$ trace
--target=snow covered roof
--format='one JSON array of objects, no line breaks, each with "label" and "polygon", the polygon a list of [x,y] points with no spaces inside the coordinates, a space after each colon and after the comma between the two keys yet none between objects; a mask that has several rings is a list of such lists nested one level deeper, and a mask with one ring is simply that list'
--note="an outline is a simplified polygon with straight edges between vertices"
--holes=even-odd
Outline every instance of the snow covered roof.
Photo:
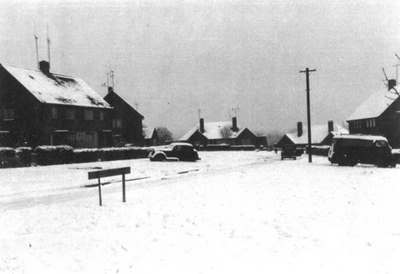
[{"label": "snow covered roof", "polygon": [[155,128],[144,127],[143,130],[145,140],[146,139],[151,139],[155,130]]},{"label": "snow covered roof", "polygon": [[81,79],[57,74],[50,74],[48,75],[38,70],[33,70],[18,68],[6,65],[2,65],[6,70],[36,98],[42,103],[53,104],[71,105],[88,107],[107,108],[111,108],[109,104],[98,94]]},{"label": "snow covered roof", "polygon": [[352,114],[347,120],[347,121],[379,117],[397,98],[398,100],[398,95],[388,92],[378,91],[369,96]]},{"label": "snow covered roof", "polygon": [[[232,125],[232,121],[220,121],[216,122],[210,122],[204,123],[204,132],[201,134],[204,136],[208,139],[224,139],[223,135],[221,131],[224,128],[229,128],[230,132],[230,137],[228,138],[235,138],[239,136],[246,128],[239,129],[238,131],[234,131],[231,129]],[[195,132],[199,130],[199,126],[197,125],[184,134],[179,140],[184,141],[188,140]]]},{"label": "snow covered roof", "polygon": [[[322,125],[313,125],[311,128],[311,143],[316,144],[323,142],[323,141],[329,134],[328,130],[328,126],[326,124]],[[292,133],[287,133],[286,136],[295,144],[304,144],[308,143],[308,134],[307,125],[305,125],[303,130],[303,134],[301,136],[297,136],[297,131]],[[348,130],[336,124],[334,124],[334,129],[331,133],[335,135],[338,134],[348,134]]]}]

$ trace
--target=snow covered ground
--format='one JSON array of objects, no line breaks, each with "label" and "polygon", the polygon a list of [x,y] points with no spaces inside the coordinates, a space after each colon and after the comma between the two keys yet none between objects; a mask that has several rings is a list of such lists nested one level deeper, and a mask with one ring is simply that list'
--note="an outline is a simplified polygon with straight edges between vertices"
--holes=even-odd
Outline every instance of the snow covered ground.
[{"label": "snow covered ground", "polygon": [[[331,166],[324,157],[314,157],[314,164],[307,163],[307,156],[297,161],[280,161],[278,156],[270,152],[201,152],[202,161],[194,163],[173,162],[151,163],[147,159],[0,170],[0,273],[308,273],[400,273],[400,195],[399,168],[385,169],[369,166],[343,167]],[[103,207],[98,206],[97,189],[83,186],[92,183],[87,180],[87,172],[96,168],[131,166],[133,172],[127,178],[127,203],[122,203],[121,184],[118,177],[103,180],[111,183],[103,187]]]}]

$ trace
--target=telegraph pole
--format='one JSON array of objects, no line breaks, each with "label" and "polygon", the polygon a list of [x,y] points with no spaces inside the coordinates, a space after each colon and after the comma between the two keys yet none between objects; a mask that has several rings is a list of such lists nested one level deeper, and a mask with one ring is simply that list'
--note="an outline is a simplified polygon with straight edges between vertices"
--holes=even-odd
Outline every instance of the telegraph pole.
[{"label": "telegraph pole", "polygon": [[299,72],[301,73],[305,73],[306,75],[306,82],[307,102],[307,113],[308,133],[308,158],[310,164],[312,162],[311,145],[311,126],[310,107],[310,93],[309,76],[310,72],[314,72],[317,70],[315,69],[311,69],[307,68],[304,70]]}]

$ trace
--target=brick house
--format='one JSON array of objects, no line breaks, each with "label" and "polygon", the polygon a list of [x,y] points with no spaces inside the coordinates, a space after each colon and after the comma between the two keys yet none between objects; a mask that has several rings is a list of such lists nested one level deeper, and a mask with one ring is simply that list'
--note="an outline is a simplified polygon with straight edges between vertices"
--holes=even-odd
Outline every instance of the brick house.
[{"label": "brick house", "polygon": [[110,146],[112,141],[111,130],[111,106],[81,79],[50,72],[50,64],[46,61],[40,61],[38,70],[24,69],[0,64],[0,146],[16,146],[27,145],[31,146],[67,144],[77,147],[95,147]]},{"label": "brick house", "polygon": [[140,145],[144,144],[143,127],[142,122],[145,117],[135,109],[125,100],[119,95],[116,93],[112,87],[108,87],[108,94],[103,98],[109,105],[113,107],[111,114],[113,137],[113,143],[116,144],[130,143],[133,144]]},{"label": "brick house", "polygon": [[354,111],[347,120],[349,127],[350,134],[368,134],[385,136],[393,147],[398,148],[400,147],[400,97],[395,93],[390,90],[388,91],[379,91],[372,94],[360,105]]},{"label": "brick house", "polygon": [[[327,125],[311,125],[311,144],[317,146],[330,145],[335,134],[348,134],[348,130],[335,123],[332,121],[328,121]],[[297,126],[297,130],[287,133],[275,144],[275,147],[281,148],[288,145],[293,145],[301,147],[305,147],[308,143],[308,137],[307,128],[303,131],[303,123],[298,121]]]},{"label": "brick house", "polygon": [[191,129],[178,140],[180,141],[192,143],[195,146],[203,146],[219,144],[238,145],[252,145],[256,146],[260,143],[260,139],[255,136],[248,128],[244,127],[242,128],[238,127],[237,118],[233,116],[232,121],[228,121],[210,122],[205,123],[203,118],[199,119],[199,124]]}]

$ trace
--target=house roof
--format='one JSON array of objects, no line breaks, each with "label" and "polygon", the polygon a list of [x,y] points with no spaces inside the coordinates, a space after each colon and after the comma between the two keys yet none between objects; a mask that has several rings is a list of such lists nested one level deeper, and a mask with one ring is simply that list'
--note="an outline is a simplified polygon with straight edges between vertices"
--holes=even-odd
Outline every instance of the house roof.
[{"label": "house roof", "polygon": [[114,107],[118,107],[117,106],[112,104],[116,103],[115,100],[117,100],[121,103],[123,104],[132,112],[137,116],[143,118],[145,117],[141,114],[126,101],[122,96],[118,94],[113,90],[112,92],[108,92],[104,99],[106,101],[111,105]]},{"label": "house roof", "polygon": [[389,92],[379,91],[372,94],[360,105],[356,109],[350,116],[347,121],[364,119],[371,118],[375,118],[380,116],[397,98],[398,100],[398,95]]},{"label": "house roof", "polygon": [[[230,139],[238,137],[246,128],[241,128],[240,127],[238,131],[234,131],[230,128],[232,127],[232,122],[230,121],[220,121],[216,122],[210,122],[204,123],[204,132],[202,133],[201,134],[210,140],[215,139],[225,139],[221,131],[224,128],[229,128],[230,132]],[[197,125],[184,134],[179,140],[184,141],[188,140],[196,131],[199,131],[199,126]]]},{"label": "house roof", "polygon": [[18,68],[6,65],[2,65],[5,70],[7,71],[22,85],[38,100],[43,103],[50,104],[71,105],[78,106],[102,108],[111,108],[109,104],[97,93],[81,79],[57,74],[52,74],[48,75],[38,70],[33,70]]},{"label": "house roof", "polygon": [[153,137],[154,131],[157,129],[153,128],[145,127],[143,128],[144,138],[147,139],[151,139]]},{"label": "house roof", "polygon": [[[325,124],[323,125],[313,125],[311,128],[311,143],[314,144],[318,144],[324,141],[324,140],[329,134],[328,130],[328,126]],[[288,133],[285,135],[295,144],[307,144],[308,142],[308,137],[307,126],[305,126],[304,129],[303,133],[301,136],[297,136],[297,130],[296,132]],[[336,124],[334,124],[334,129],[331,134],[348,134],[348,130]]]}]

